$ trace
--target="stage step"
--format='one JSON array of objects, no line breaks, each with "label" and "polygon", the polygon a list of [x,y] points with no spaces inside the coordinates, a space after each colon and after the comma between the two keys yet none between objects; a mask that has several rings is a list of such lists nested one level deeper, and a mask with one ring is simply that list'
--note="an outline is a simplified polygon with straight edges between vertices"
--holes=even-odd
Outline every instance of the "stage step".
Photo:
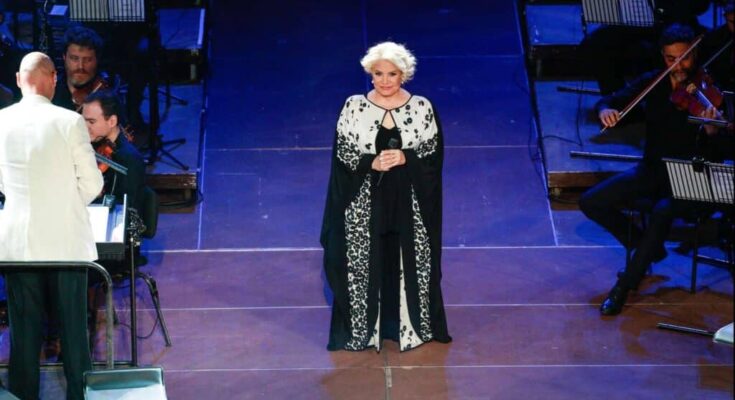
[{"label": "stage step", "polygon": [[[199,184],[199,163],[201,123],[204,115],[203,102],[203,84],[198,84],[172,85],[170,91],[172,95],[186,100],[186,104],[173,102],[166,108],[165,92],[159,96],[161,119],[159,133],[165,143],[170,141],[177,142],[171,145],[165,145],[164,148],[170,155],[159,153],[159,157],[148,169],[146,183],[158,193],[162,204],[173,203],[190,203],[195,201]],[[149,107],[146,100],[141,108],[146,119]],[[189,168],[181,168],[175,161],[177,160]]]},{"label": "stage step", "polygon": [[[588,81],[544,81],[535,83],[540,123],[539,129],[541,136],[547,174],[548,191],[554,195],[564,191],[577,191],[585,189],[618,172],[631,168],[636,158],[642,155],[643,130],[642,123],[632,123],[619,128],[608,130],[603,135],[599,133],[601,127],[594,111],[594,106],[600,95],[583,94],[560,91],[558,87],[586,89],[597,89],[596,83]],[[600,159],[577,158],[570,155],[571,151],[619,155],[632,160],[620,161]]]},{"label": "stage step", "polygon": [[174,82],[197,82],[202,79],[206,56],[204,53],[206,28],[205,26],[206,14],[205,8],[165,8],[159,10],[159,17],[161,41],[164,52],[164,68],[170,80]]},{"label": "stage step", "polygon": [[524,9],[527,39],[526,48],[528,60],[532,75],[536,78],[561,77],[578,77],[584,75],[583,65],[578,54],[578,46],[584,37],[580,3],[570,4],[566,2],[535,2],[526,2]]}]

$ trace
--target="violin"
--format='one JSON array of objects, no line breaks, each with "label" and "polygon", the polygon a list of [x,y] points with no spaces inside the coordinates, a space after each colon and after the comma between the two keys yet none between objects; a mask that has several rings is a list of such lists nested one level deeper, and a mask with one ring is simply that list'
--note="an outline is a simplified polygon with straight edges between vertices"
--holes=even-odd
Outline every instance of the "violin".
[{"label": "violin", "polygon": [[704,111],[711,107],[719,108],[723,101],[723,93],[714,85],[714,81],[703,69],[699,69],[695,75],[689,80],[678,85],[671,94],[670,99],[677,109],[682,111],[687,110],[692,116],[701,116]]},{"label": "violin", "polygon": [[[127,175],[127,168],[123,165],[119,164],[111,159],[116,150],[116,144],[107,137],[102,137],[101,139],[94,142],[92,142],[92,146],[95,151],[95,156],[98,162],[98,169],[104,174],[109,168]],[[132,143],[133,137],[129,127],[120,127],[120,132],[128,141]]]},{"label": "violin", "polygon": [[[115,143],[106,138],[102,138],[104,139],[92,143],[93,148],[98,155],[110,160],[115,150]],[[98,162],[98,167],[100,171],[104,174],[110,167],[109,163]]]},{"label": "violin", "polygon": [[105,73],[100,73],[96,78],[85,85],[79,88],[72,93],[72,101],[76,106],[76,112],[81,113],[83,107],[83,103],[87,96],[100,90],[104,90],[110,87],[107,77]]}]

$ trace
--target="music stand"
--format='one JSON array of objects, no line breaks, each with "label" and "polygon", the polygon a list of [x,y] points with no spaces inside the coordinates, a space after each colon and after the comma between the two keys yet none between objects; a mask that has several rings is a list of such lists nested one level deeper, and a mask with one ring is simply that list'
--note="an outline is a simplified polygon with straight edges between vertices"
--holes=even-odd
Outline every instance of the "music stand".
[{"label": "music stand", "polygon": [[145,0],[69,0],[70,14],[70,19],[74,21],[87,22],[146,22],[146,9]]},{"label": "music stand", "polygon": [[691,161],[674,159],[663,159],[666,165],[673,196],[675,199],[720,204],[733,204],[733,165],[712,163],[701,160],[695,160]]},{"label": "music stand", "polygon": [[[691,160],[693,161],[663,158],[667,170],[673,198],[681,200],[692,201],[709,204],[732,205],[735,197],[733,180],[734,176],[733,165],[712,163],[699,159]],[[730,330],[729,341],[716,337],[715,332],[665,323],[657,323],[658,328],[687,333],[693,333],[716,338],[716,341],[732,344],[732,324],[729,324],[718,330],[718,333]]]},{"label": "music stand", "polygon": [[652,27],[654,24],[654,9],[655,5],[653,0],[582,0],[583,20],[585,23],[594,23],[606,25],[617,25],[643,27]]}]

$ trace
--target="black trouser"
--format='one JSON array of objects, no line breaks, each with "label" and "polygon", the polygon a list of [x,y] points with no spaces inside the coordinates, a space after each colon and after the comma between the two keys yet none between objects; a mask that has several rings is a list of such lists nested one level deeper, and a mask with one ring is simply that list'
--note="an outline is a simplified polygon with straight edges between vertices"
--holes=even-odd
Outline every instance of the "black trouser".
[{"label": "black trouser", "polygon": [[9,370],[9,391],[23,400],[37,400],[39,396],[40,372],[40,362],[39,355],[43,339],[42,332],[42,323],[47,285],[51,289],[48,293],[59,317],[64,369],[67,385],[67,400],[83,400],[83,373],[92,369],[91,358],[88,345],[86,295],[87,297],[87,271],[35,271],[33,272],[11,272],[6,274],[11,340]]},{"label": "black trouser", "polygon": [[637,167],[614,176],[602,182],[585,192],[579,202],[582,212],[589,218],[604,227],[623,245],[627,247],[628,219],[619,207],[629,205],[639,199],[649,199],[653,202],[648,225],[644,232],[637,227],[633,228],[631,242],[634,253],[631,261],[620,283],[629,288],[637,286],[655,257],[656,252],[663,246],[674,218],[688,215],[702,207],[695,203],[671,199],[667,174],[663,166],[655,167],[640,163]]}]

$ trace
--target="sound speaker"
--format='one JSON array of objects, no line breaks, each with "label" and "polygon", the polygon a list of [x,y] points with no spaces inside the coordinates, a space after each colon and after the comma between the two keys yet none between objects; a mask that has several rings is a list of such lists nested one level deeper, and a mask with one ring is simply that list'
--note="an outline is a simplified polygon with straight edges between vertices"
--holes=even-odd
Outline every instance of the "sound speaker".
[{"label": "sound speaker", "polygon": [[140,399],[153,400],[167,400],[162,368],[151,367],[149,368],[139,368],[89,371],[84,374],[85,394],[85,400],[136,400]]}]

